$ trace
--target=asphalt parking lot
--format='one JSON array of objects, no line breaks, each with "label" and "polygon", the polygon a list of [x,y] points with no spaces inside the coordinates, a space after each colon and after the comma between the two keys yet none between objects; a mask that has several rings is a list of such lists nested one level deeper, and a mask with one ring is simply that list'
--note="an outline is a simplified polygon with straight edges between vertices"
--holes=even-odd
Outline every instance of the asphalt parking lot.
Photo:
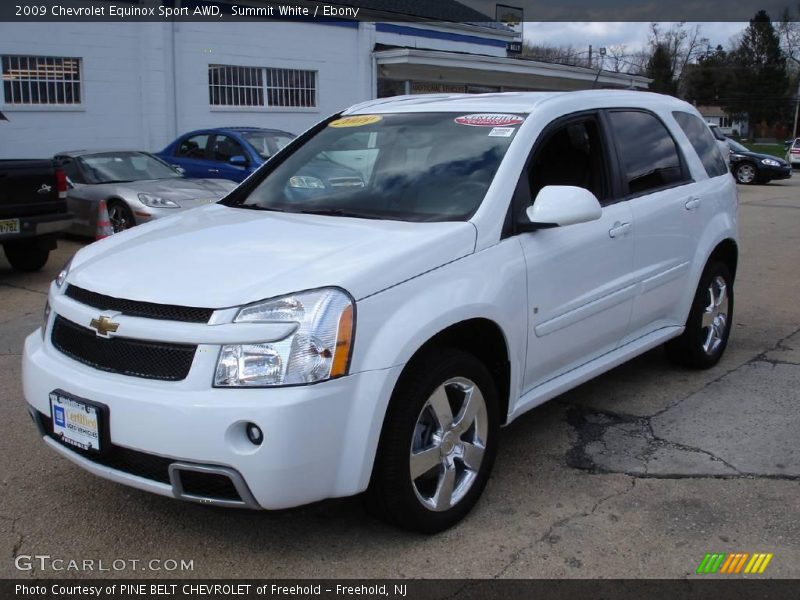
[{"label": "asphalt parking lot", "polygon": [[767,552],[775,555],[762,577],[800,577],[800,231],[800,177],[764,186],[740,187],[741,251],[732,339],[720,365],[703,373],[672,367],[657,349],[523,416],[505,430],[492,480],[476,510],[459,526],[432,538],[397,531],[365,515],[357,498],[332,501],[292,511],[264,513],[206,508],[148,494],[93,477],[53,453],[39,440],[22,401],[20,355],[24,337],[39,325],[49,282],[80,243],[64,240],[41,273],[20,275],[0,258],[0,577],[77,577],[87,573],[15,569],[17,555],[47,555],[68,560],[193,560],[192,572],[125,570],[94,575],[291,578],[312,577],[404,577],[483,578],[620,577],[667,578],[692,576],[706,552]]}]

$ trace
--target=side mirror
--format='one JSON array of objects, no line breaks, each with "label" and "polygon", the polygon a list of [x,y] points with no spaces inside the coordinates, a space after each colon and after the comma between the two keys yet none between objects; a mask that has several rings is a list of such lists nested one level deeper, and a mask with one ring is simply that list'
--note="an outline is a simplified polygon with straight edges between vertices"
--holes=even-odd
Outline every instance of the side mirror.
[{"label": "side mirror", "polygon": [[554,186],[545,186],[537,195],[533,205],[527,208],[526,213],[529,222],[526,229],[534,229],[556,227],[588,222],[600,219],[602,212],[601,205],[593,193],[584,188],[573,186]]},{"label": "side mirror", "polygon": [[180,174],[183,175],[185,175],[186,171],[184,168],[178,165],[172,165],[175,171]]},{"label": "side mirror", "polygon": [[236,155],[229,158],[229,163],[234,166],[245,167],[247,166],[248,162],[245,156],[240,155]]}]

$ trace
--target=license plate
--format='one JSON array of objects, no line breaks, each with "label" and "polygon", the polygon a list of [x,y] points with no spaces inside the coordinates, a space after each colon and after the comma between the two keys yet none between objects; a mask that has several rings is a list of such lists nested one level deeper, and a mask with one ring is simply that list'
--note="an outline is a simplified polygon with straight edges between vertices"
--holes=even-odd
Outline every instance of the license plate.
[{"label": "license plate", "polygon": [[100,421],[101,415],[99,407],[80,399],[75,398],[58,391],[50,392],[51,415],[54,435],[63,442],[83,450],[94,451],[99,451],[101,446],[100,435]]},{"label": "license plate", "polygon": [[20,233],[20,223],[19,219],[8,219],[4,220],[0,220],[0,234]]}]

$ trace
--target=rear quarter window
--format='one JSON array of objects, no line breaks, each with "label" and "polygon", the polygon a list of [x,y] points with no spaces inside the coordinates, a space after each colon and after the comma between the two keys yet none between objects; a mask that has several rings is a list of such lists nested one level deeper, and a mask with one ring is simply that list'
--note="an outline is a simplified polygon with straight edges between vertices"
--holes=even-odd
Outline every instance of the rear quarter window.
[{"label": "rear quarter window", "polygon": [[690,113],[679,111],[674,111],[673,116],[687,137],[702,163],[708,176],[712,178],[723,174],[727,174],[728,170],[725,161],[720,152],[713,135],[706,124],[698,117]]}]

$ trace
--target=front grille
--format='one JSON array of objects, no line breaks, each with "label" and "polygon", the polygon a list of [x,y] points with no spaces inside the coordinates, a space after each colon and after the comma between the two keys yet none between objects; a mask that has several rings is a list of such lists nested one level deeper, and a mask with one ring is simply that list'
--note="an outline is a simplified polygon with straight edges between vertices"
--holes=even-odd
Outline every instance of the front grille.
[{"label": "front grille", "polygon": [[60,437],[54,434],[51,417],[42,413],[38,413],[47,436],[70,450],[95,463],[136,476],[166,484],[170,484],[168,467],[175,460],[110,444],[106,440],[101,441],[102,453],[85,451],[62,441]]},{"label": "front grille", "polygon": [[109,372],[143,378],[170,381],[177,381],[185,379],[191,367],[196,350],[196,345],[178,344],[136,340],[128,338],[105,338],[97,336],[95,331],[78,325],[62,317],[57,315],[54,321],[52,336],[53,347],[73,359],[97,369]]},{"label": "front grille", "polygon": [[65,295],[83,304],[102,310],[117,311],[126,315],[153,319],[202,323],[207,323],[215,309],[170,305],[121,299],[89,291],[70,284],[65,291]]}]

